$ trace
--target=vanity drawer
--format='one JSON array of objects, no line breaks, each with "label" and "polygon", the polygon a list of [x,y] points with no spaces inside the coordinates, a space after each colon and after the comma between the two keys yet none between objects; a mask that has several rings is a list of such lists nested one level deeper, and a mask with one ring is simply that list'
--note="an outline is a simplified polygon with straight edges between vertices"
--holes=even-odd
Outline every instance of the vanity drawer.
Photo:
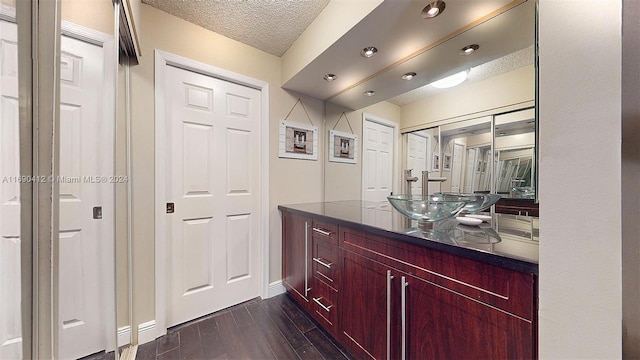
[{"label": "vanity drawer", "polygon": [[338,289],[338,272],[337,268],[339,264],[338,258],[339,254],[339,248],[329,242],[314,238],[312,244],[313,244],[312,253],[312,267],[313,275],[323,281],[336,290]]},{"label": "vanity drawer", "polygon": [[311,302],[312,315],[326,330],[334,336],[338,334],[337,328],[338,312],[337,306],[338,292],[330,287],[323,281],[315,277],[313,281],[314,284]]},{"label": "vanity drawer", "polygon": [[338,225],[316,220],[314,219],[312,227],[312,237],[315,238],[324,240],[337,245],[338,241]]}]

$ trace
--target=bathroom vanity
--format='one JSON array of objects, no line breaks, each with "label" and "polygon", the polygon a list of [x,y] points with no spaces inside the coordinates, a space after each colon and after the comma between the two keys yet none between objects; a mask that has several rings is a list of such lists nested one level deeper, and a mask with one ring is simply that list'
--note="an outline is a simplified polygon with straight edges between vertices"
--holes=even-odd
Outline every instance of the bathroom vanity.
[{"label": "bathroom vanity", "polygon": [[537,217],[495,214],[489,224],[472,227],[460,225],[453,219],[436,223],[435,232],[423,233],[388,204],[384,205],[359,201],[339,201],[278,206],[282,213],[283,241],[283,282],[290,296],[330,334],[353,355],[360,359],[468,359],[537,358],[537,257],[538,252]]}]

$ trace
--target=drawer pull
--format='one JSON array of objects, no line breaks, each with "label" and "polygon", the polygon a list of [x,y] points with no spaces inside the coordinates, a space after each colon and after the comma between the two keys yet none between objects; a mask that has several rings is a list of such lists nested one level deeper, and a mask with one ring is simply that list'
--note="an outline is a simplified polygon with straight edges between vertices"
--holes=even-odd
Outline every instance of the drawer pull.
[{"label": "drawer pull", "polygon": [[315,227],[313,227],[313,230],[316,232],[326,236],[331,236],[332,232],[323,230]]},{"label": "drawer pull", "polygon": [[316,274],[322,277],[328,281],[332,283],[334,282],[334,280],[330,278],[321,272],[320,271],[316,271]]},{"label": "drawer pull", "polygon": [[313,298],[314,303],[315,302],[326,311],[329,312],[330,312],[330,310],[333,305],[331,305],[327,306],[323,304],[320,300],[323,298],[321,297],[317,297],[319,298]]},{"label": "drawer pull", "polygon": [[322,258],[313,258],[313,261],[329,269],[331,269],[332,263],[326,263],[322,261]]}]

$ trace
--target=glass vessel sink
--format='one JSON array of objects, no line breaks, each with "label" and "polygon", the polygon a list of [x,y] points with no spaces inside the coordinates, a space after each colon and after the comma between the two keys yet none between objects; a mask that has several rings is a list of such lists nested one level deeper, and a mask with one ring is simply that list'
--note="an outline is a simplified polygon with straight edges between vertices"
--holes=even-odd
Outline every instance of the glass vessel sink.
[{"label": "glass vessel sink", "polygon": [[452,217],[465,207],[468,201],[464,200],[443,199],[442,197],[433,196],[411,195],[395,195],[386,197],[394,208],[408,218],[417,221],[421,223],[437,221]]},{"label": "glass vessel sink", "polygon": [[502,197],[497,194],[489,194],[475,193],[471,194],[459,193],[450,193],[440,192],[438,193],[434,193],[433,197],[437,199],[453,201],[465,201],[466,205],[464,206],[463,210],[470,213],[475,213],[480,212],[487,209],[498,201]]}]

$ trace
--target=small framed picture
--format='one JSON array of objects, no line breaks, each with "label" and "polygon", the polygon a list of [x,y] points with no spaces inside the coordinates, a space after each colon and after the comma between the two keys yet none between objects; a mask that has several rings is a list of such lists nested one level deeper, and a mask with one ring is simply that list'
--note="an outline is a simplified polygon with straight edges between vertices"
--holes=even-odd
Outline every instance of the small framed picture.
[{"label": "small framed picture", "polygon": [[439,171],[440,169],[440,158],[439,153],[435,153],[433,154],[432,169],[434,171]]},{"label": "small framed picture", "polygon": [[446,171],[450,171],[451,169],[451,164],[452,156],[448,154],[445,154],[443,160],[443,170]]},{"label": "small framed picture", "polygon": [[310,125],[295,123],[283,120],[280,124],[279,141],[279,157],[284,158],[289,158],[311,160],[317,160],[318,152],[318,128]]},{"label": "small framed picture", "polygon": [[333,130],[329,130],[329,161],[336,162],[356,164],[357,162],[357,135]]}]

